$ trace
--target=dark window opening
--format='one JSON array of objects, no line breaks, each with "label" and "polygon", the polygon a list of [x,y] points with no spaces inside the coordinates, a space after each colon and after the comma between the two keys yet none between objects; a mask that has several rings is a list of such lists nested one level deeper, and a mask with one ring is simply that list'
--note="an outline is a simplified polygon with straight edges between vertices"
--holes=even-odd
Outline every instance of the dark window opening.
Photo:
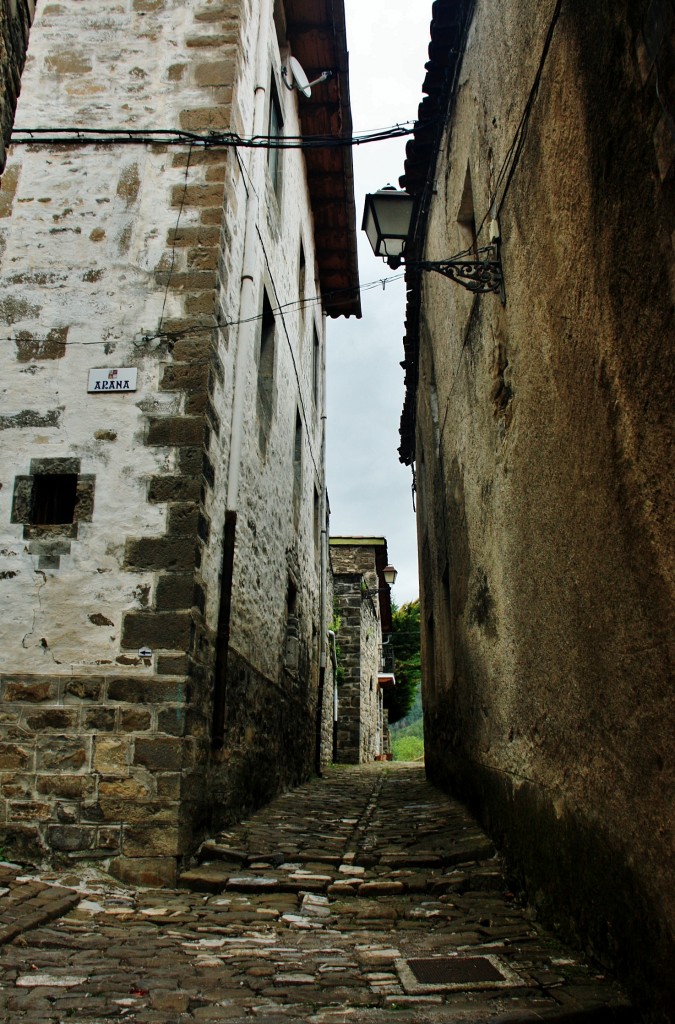
[{"label": "dark window opening", "polygon": [[295,525],[297,530],[299,520],[300,506],[300,502],[302,490],[302,449],[303,445],[302,434],[302,424],[300,413],[296,410],[296,420],[293,459],[293,508]]},{"label": "dark window opening", "polygon": [[281,182],[281,149],[275,146],[275,142],[281,140],[283,133],[283,119],[281,111],[281,105],[274,81],[271,81],[268,132],[270,147],[268,151],[268,167],[273,187],[278,198]]},{"label": "dark window opening", "polygon": [[320,384],[321,349],[319,337],[315,325],[313,333],[312,375],[312,391],[314,403],[317,408],[319,404]]},{"label": "dark window opening", "polygon": [[289,576],[288,583],[286,600],[287,606],[287,620],[289,616],[296,616],[297,612],[297,588],[293,580]]},{"label": "dark window opening", "polygon": [[261,446],[265,447],[272,418],[274,399],[275,328],[275,317],[266,292],[263,298],[257,384],[258,414],[260,430]]},{"label": "dark window opening", "polygon": [[478,245],[473,193],[470,169],[467,164],[463,193],[457,217],[463,248],[472,250],[473,256],[477,258]]},{"label": "dark window opening", "polygon": [[300,243],[298,278],[298,289],[300,305],[299,307],[301,318],[304,317],[304,306],[306,287],[306,260],[303,243],[301,238]]},{"label": "dark window opening", "polygon": [[33,477],[31,517],[31,522],[36,525],[59,525],[73,523],[77,498],[77,488],[78,478],[77,474],[40,474]]},{"label": "dark window opening", "polygon": [[321,529],[320,502],[319,493],[315,486],[314,491],[314,543],[316,556],[318,557],[320,551]]}]

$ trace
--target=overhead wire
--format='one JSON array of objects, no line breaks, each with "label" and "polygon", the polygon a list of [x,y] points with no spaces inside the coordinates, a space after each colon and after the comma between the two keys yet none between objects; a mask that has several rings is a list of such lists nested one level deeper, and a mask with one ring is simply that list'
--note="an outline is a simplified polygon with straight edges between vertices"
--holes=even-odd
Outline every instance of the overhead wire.
[{"label": "overhead wire", "polygon": [[[405,274],[399,273],[376,279],[354,288],[337,289],[327,293],[282,303],[272,309],[272,313],[294,312],[308,307],[312,307],[339,298],[341,294],[350,295],[357,291],[362,293],[374,290],[403,279]],[[221,328],[230,328],[257,321],[262,319],[263,313],[234,320],[226,319],[219,322],[215,317],[212,324],[200,324],[171,331],[163,330],[139,332],[141,344],[156,340],[176,341],[190,335],[209,332]],[[27,331],[22,331],[15,335],[0,336],[0,341],[16,343],[51,343],[54,339],[47,336],[39,337]],[[104,345],[117,344],[125,339],[121,338],[115,339],[108,338],[91,341],[67,341],[59,342],[59,347]]]},{"label": "overhead wire", "polygon": [[[66,145],[70,146],[133,145],[188,146],[206,148],[294,149],[307,150],[318,148],[348,148],[410,136],[422,126],[410,120],[387,127],[343,136],[329,134],[312,136],[296,135],[265,135],[243,136],[235,132],[219,132],[213,130],[203,133],[174,129],[91,128],[74,126],[45,128],[41,127],[14,128],[11,137],[11,145]],[[432,126],[434,121],[425,122],[424,127]]]}]

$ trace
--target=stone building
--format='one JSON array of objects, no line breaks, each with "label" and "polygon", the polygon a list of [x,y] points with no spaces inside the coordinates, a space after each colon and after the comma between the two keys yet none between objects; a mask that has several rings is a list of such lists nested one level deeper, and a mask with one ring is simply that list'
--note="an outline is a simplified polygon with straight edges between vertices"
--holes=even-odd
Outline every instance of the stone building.
[{"label": "stone building", "polygon": [[4,170],[6,159],[6,148],[8,144],[20,87],[20,81],[25,60],[30,28],[35,12],[35,0],[0,0],[0,176]]},{"label": "stone building", "polygon": [[388,563],[386,538],[346,537],[330,537],[330,549],[334,595],[334,614],[338,631],[340,677],[337,682],[335,760],[339,763],[364,763],[389,754],[389,740],[387,713],[384,706],[384,693],[387,687],[395,685],[393,669],[385,655],[392,629],[390,589],[385,580],[384,570]]},{"label": "stone building", "polygon": [[543,4],[524,0],[437,0],[432,7],[431,40],[416,135],[408,148],[402,187],[418,198],[408,259],[443,260],[463,252],[470,258],[500,232],[505,294],[474,294],[434,272],[410,271],[405,347],[407,395],[401,423],[401,459],[417,473],[426,757],[430,778],[468,797],[544,915],[616,967],[646,1001],[672,1008],[675,901],[673,844],[673,534],[672,419],[675,270],[675,14],[671,0],[552,0]]},{"label": "stone building", "polygon": [[[341,0],[125,0],[110,7],[95,0],[38,6],[22,88],[14,136],[0,228],[3,411],[0,523],[1,674],[0,841],[18,856],[104,857],[121,877],[169,881],[206,829],[216,828],[307,776],[326,752],[317,751],[325,667],[329,659],[324,419],[325,317],[360,315],[350,147],[276,148],[285,139],[351,136],[344,10]],[[333,73],[305,99],[283,73],[291,53],[314,79],[327,69]],[[267,137],[265,149],[242,144],[252,136]]]}]

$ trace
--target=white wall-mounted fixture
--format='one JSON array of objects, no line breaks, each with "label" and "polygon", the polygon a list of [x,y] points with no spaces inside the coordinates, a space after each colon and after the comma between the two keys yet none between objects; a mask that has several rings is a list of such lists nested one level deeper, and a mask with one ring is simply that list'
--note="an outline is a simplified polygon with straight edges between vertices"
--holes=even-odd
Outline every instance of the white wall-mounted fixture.
[{"label": "white wall-mounted fixture", "polygon": [[287,65],[282,66],[281,73],[286,87],[290,90],[295,89],[303,94],[306,98],[310,98],[312,93],[312,87],[329,79],[333,76],[333,72],[329,70],[322,72],[319,77],[311,81],[309,81],[307,76],[299,61],[294,57],[290,57]]}]

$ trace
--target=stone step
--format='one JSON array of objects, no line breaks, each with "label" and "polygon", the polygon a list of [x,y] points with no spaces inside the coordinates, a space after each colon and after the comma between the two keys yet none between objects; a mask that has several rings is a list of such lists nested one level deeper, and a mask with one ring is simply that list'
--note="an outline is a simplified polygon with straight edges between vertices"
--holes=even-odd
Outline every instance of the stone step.
[{"label": "stone step", "polygon": [[507,888],[504,878],[498,866],[461,870],[456,869],[442,874],[435,868],[431,874],[421,870],[406,872],[399,869],[391,873],[371,873],[355,874],[336,872],[329,874],[295,871],[284,872],[268,870],[242,871],[240,865],[234,866],[219,860],[201,864],[182,873],[179,880],[180,886],[198,892],[219,893],[227,891],[251,894],[275,893],[310,893],[325,894],[334,899],[354,897],[368,898],[409,894],[428,894],[437,896],[452,892],[459,895],[469,892],[504,892]]}]

